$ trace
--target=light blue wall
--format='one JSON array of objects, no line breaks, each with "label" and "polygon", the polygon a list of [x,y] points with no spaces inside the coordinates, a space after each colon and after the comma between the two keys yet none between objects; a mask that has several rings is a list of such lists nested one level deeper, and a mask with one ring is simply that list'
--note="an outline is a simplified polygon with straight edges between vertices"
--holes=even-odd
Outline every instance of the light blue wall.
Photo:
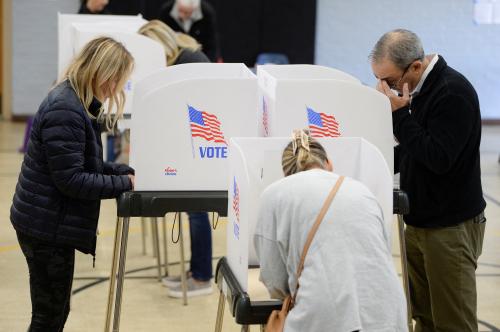
[{"label": "light blue wall", "polygon": [[316,63],[336,68],[354,75],[370,86],[374,86],[375,81],[367,58],[374,44],[383,33],[396,28],[405,28],[416,32],[422,40],[426,53],[438,53],[444,56],[449,65],[458,70],[468,78],[477,90],[480,99],[483,119],[500,119],[500,25],[476,25],[473,20],[473,0],[342,0],[318,0],[317,12]]},{"label": "light blue wall", "polygon": [[30,115],[34,114],[57,78],[57,12],[74,13],[78,12],[79,0],[12,0],[12,70],[13,74],[12,87],[12,110],[14,115]]}]

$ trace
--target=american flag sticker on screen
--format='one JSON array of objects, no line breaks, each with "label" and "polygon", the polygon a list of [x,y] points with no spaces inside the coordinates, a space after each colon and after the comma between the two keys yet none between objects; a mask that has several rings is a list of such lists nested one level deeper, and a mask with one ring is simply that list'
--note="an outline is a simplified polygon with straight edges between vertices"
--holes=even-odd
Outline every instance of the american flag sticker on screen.
[{"label": "american flag sticker on screen", "polygon": [[202,138],[207,141],[211,142],[227,144],[222,131],[221,130],[221,123],[216,116],[207,112],[200,111],[189,105],[188,104],[188,108],[191,130],[191,134],[193,138],[198,137]]},{"label": "american flag sticker on screen", "polygon": [[240,197],[239,188],[236,179],[236,177],[233,177],[233,191],[232,195],[233,201],[232,205],[234,213],[235,213],[236,219],[233,223],[233,230],[235,237],[239,239],[239,233],[240,213]]},{"label": "american flag sticker on screen", "polygon": [[315,138],[326,137],[337,137],[341,136],[339,123],[334,116],[324,113],[314,111],[311,107],[307,107],[307,112],[309,128],[311,136]]},{"label": "american flag sticker on screen", "polygon": [[269,136],[269,112],[267,102],[265,97],[263,97],[262,101],[263,111],[262,116],[262,120],[264,132],[264,136],[267,137]]}]

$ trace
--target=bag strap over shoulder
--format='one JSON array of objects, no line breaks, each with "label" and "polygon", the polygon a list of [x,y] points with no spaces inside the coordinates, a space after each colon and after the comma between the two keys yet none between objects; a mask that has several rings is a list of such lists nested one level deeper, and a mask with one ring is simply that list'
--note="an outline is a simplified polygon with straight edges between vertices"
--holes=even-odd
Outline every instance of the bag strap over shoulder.
[{"label": "bag strap over shoulder", "polygon": [[294,305],[299,286],[299,279],[303,270],[304,266],[305,259],[314,237],[330,206],[338,191],[345,178],[344,176],[340,176],[330,193],[326,199],[309,233],[305,243],[297,270],[296,284],[296,288],[292,298],[292,307]]}]

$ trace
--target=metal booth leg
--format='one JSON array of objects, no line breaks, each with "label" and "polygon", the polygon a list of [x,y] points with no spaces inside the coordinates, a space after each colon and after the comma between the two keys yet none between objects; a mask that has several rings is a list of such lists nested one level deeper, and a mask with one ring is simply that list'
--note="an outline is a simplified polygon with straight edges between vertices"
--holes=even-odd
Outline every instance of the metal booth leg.
[{"label": "metal booth leg", "polygon": [[222,332],[223,319],[225,307],[225,297],[223,292],[221,289],[219,297],[217,314],[216,319],[215,332]]},{"label": "metal booth leg", "polygon": [[162,217],[162,225],[163,245],[164,265],[164,271],[165,271],[164,275],[167,276],[169,275],[168,256],[168,252],[167,233],[167,221],[166,217]]},{"label": "metal booth leg", "polygon": [[242,325],[241,330],[241,332],[249,332],[250,330],[250,326],[248,325]]},{"label": "metal booth leg", "polygon": [[407,304],[408,326],[409,332],[413,332],[412,312],[411,307],[410,294],[409,283],[408,268],[408,264],[406,250],[404,228],[404,223],[402,215],[398,214],[398,229],[399,233],[400,253],[402,270],[402,274],[403,284],[405,292]]},{"label": "metal booth leg", "polygon": [[157,248],[158,243],[156,241],[156,237],[154,232],[155,226],[155,222],[154,218],[150,218],[151,231],[152,239],[152,249],[153,257],[156,258]]},{"label": "metal booth leg", "polygon": [[144,217],[141,217],[141,226],[142,244],[142,251],[143,255],[146,255],[146,238],[147,228],[146,226]]},{"label": "metal booth leg", "polygon": [[105,327],[105,332],[109,332],[111,324],[111,318],[113,310],[114,303],[115,297],[116,275],[120,247],[122,227],[122,223],[118,217],[117,219],[115,232],[114,243],[114,247],[113,251],[111,271],[109,280],[110,280],[108,295],[108,299],[106,316]]},{"label": "metal booth leg", "polygon": [[121,308],[122,296],[123,292],[124,276],[125,272],[126,256],[128,237],[129,229],[130,217],[124,217],[123,221],[121,241],[119,253],[119,261],[117,279],[116,299],[115,306],[113,324],[113,332],[118,332],[119,328]]},{"label": "metal booth leg", "polygon": [[157,261],[158,281],[161,281],[162,278],[161,263],[160,249],[159,240],[158,219],[159,218],[153,217],[155,218],[150,218],[152,219],[153,239],[155,251],[155,256]]},{"label": "metal booth leg", "polygon": [[187,283],[185,269],[185,261],[184,248],[182,220],[182,213],[179,213],[179,234],[180,240],[179,245],[180,243],[180,267],[181,281],[181,285],[183,296],[183,304],[187,306]]}]

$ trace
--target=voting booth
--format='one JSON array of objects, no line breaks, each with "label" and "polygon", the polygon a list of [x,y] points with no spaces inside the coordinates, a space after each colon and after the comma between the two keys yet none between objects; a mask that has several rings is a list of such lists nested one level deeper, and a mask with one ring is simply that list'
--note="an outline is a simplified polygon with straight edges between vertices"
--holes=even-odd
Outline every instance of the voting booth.
[{"label": "voting booth", "polygon": [[165,52],[161,44],[145,36],[141,35],[136,32],[143,23],[142,21],[124,22],[116,21],[118,22],[84,23],[73,23],[72,27],[74,34],[73,43],[75,55],[78,52],[91,40],[101,36],[108,36],[122,43],[131,54],[134,59],[134,68],[129,79],[126,83],[124,89],[126,96],[126,102],[124,106],[124,114],[131,114],[134,95],[135,83],[152,73],[166,67],[166,63]]},{"label": "voting booth", "polygon": [[[215,329],[216,332],[222,332],[223,318],[226,304],[236,323],[242,325],[242,331],[248,331],[250,325],[261,325],[262,331],[272,311],[281,309],[282,301],[270,299],[262,284],[258,281],[258,271],[254,270],[258,263],[253,244],[253,236],[257,222],[260,194],[268,185],[283,177],[281,166],[281,154],[291,138],[235,138],[231,140],[228,203],[227,256],[220,259],[216,267],[215,280],[220,292]],[[385,230],[389,236],[388,245],[390,245],[390,236],[393,214],[397,214],[400,227],[402,223],[402,215],[407,214],[409,209],[408,197],[404,192],[392,189],[392,175],[382,154],[374,145],[362,138],[321,138],[317,140],[323,145],[332,161],[335,172],[355,179],[366,185],[375,196],[383,211]],[[409,303],[407,272],[403,265],[403,281],[407,295],[407,303]],[[406,260],[403,241],[400,245],[402,260]],[[409,327],[411,323],[411,312],[408,312]],[[404,240],[401,226],[398,234]]]},{"label": "voting booth", "polygon": [[[135,187],[133,192],[124,193],[117,201],[117,212],[118,216],[111,272],[105,331],[110,330],[112,321],[113,330],[118,332],[125,270],[127,241],[130,217],[145,217],[160,218],[171,212],[216,212],[221,216],[227,216],[228,141],[234,136],[255,137],[257,133],[257,88],[256,77],[244,64],[227,64],[195,63],[174,66],[160,69],[137,83],[131,122],[131,146],[130,161],[135,170]],[[179,214],[179,225],[181,256],[181,272],[184,268],[181,213]],[[181,274],[184,304],[187,304],[185,274]]]},{"label": "voting booth", "polygon": [[[383,154],[392,173],[393,167],[393,151],[394,141],[392,133],[392,121],[390,104],[388,98],[374,89],[363,85],[356,79],[345,73],[331,69],[330,76],[326,70],[312,66],[302,67],[298,70],[287,72],[292,66],[286,66],[282,69],[277,66],[265,66],[258,66],[257,72],[259,88],[259,135],[266,137],[288,137],[293,129],[306,128],[310,130],[312,137],[363,137],[376,146]],[[311,71],[310,77],[307,77],[307,71]]]},{"label": "voting booth", "polygon": [[[258,261],[253,244],[253,238],[259,207],[259,197],[263,190],[270,184],[282,178],[281,158],[283,150],[290,141],[290,138],[233,138],[231,142],[229,161],[228,225],[227,230],[227,261],[241,286],[244,291],[248,291],[248,266],[258,265]],[[376,147],[362,138],[324,138],[318,140],[324,147],[333,164],[335,173],[353,178],[365,184],[375,196],[382,209],[385,223],[385,231],[390,235],[393,219],[393,180],[384,158]]]},{"label": "voting booth", "polygon": [[255,137],[257,133],[257,87],[255,75],[243,64],[227,64],[196,63],[172,66],[158,71],[139,82],[137,86],[131,128],[131,142],[130,161],[136,172],[135,191],[211,191],[218,190],[227,191],[228,145],[230,137]]},{"label": "voting booth", "polygon": [[82,23],[91,24],[97,26],[101,29],[101,33],[110,29],[110,25],[119,29],[123,32],[137,32],[142,25],[148,22],[147,20],[143,19],[141,15],[134,16],[118,15],[101,15],[79,14],[66,14],[58,13],[58,77],[60,77],[70,62],[75,53],[76,49],[74,42],[76,36],[76,32],[72,25]]}]

